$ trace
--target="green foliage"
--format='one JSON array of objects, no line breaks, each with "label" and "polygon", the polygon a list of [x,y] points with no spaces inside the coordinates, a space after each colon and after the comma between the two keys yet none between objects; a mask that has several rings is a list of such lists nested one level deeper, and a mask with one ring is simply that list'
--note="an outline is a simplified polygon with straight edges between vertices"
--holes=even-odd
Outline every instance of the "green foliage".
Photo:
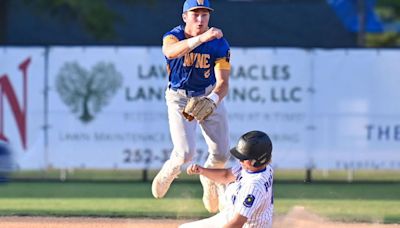
[{"label": "green foliage", "polygon": [[[400,23],[400,1],[396,0],[377,0],[376,11],[383,23]],[[366,47],[400,47],[400,34],[396,32],[392,31],[388,31],[380,34],[367,34],[366,39]]]},{"label": "green foliage", "polygon": [[114,23],[120,19],[116,13],[109,9],[106,0],[41,0],[31,1],[25,0],[26,4],[30,5],[36,9],[40,13],[48,12],[56,18],[65,22],[72,20],[76,20],[91,34],[99,40],[110,40],[116,37],[115,36]]},{"label": "green foliage", "polygon": [[[110,7],[107,0],[37,0],[33,1],[29,0],[24,0],[25,4],[31,6],[40,15],[44,13],[48,13],[53,16],[57,20],[61,20],[64,24],[70,21],[76,21],[90,34],[100,41],[109,41],[116,38],[115,24],[119,22],[123,22],[124,19],[115,12]],[[123,4],[129,5],[142,4],[153,5],[158,0],[121,0]]]},{"label": "green foliage", "polygon": [[366,43],[367,47],[389,47],[400,46],[400,36],[398,33],[392,32],[384,32],[386,33],[378,34],[367,34],[366,39]]}]

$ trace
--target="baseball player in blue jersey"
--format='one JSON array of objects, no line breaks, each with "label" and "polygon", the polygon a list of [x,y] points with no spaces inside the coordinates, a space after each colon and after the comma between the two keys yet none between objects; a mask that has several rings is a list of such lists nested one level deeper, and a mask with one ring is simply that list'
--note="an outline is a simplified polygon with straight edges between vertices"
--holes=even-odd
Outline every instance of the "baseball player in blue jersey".
[{"label": "baseball player in blue jersey", "polygon": [[[169,159],[164,164],[162,168],[154,179],[152,185],[152,193],[155,198],[162,198],[167,192],[172,182],[179,174],[182,165],[192,160],[194,156],[196,147],[196,129],[199,124],[208,147],[209,155],[203,167],[223,168],[229,157],[229,145],[227,115],[223,99],[228,91],[228,86],[230,70],[230,48],[221,30],[208,25],[211,11],[213,11],[208,0],[185,0],[182,17],[185,24],[175,27],[164,35],[162,51],[166,58],[169,81],[168,89],[166,91],[166,101],[168,108],[169,127],[173,145],[173,149]],[[216,184],[203,175],[200,179],[204,190],[203,201],[206,209],[211,212],[216,212],[219,206],[218,191],[224,186]]]},{"label": "baseball player in blue jersey", "polygon": [[228,184],[225,194],[226,203],[224,209],[217,214],[209,218],[181,225],[180,228],[216,228],[224,227],[265,228],[272,227],[273,203],[273,170],[270,164],[272,152],[272,143],[268,135],[260,131],[252,131],[241,136],[236,147],[231,149],[231,154],[235,157],[240,160],[240,165],[229,169],[216,169],[204,168],[198,165],[194,164],[188,167],[187,172],[189,175],[196,174],[207,177],[217,182],[221,183]]}]

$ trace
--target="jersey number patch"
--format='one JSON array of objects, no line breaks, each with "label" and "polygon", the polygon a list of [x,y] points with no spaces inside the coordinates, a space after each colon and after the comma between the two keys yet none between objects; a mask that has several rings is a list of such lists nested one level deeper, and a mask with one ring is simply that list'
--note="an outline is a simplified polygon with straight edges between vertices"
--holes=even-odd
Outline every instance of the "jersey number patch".
[{"label": "jersey number patch", "polygon": [[243,205],[246,207],[251,207],[253,204],[255,199],[254,195],[249,194],[249,196],[248,194],[243,203]]}]

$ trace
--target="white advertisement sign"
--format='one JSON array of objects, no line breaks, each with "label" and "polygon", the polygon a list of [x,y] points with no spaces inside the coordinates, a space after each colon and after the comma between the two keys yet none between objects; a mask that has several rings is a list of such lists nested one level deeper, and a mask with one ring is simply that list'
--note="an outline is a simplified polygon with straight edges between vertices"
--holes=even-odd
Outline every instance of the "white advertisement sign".
[{"label": "white advertisement sign", "polygon": [[[50,109],[50,127],[50,155],[49,160],[54,167],[111,168],[159,168],[169,156],[172,146],[170,139],[164,94],[168,81],[165,66],[165,61],[160,48],[52,48],[50,52],[50,80],[51,84]],[[310,71],[307,53],[301,50],[233,49],[231,85],[229,96],[226,98],[229,115],[231,144],[234,145],[240,136],[247,131],[256,129],[268,132],[274,142],[276,154],[274,158],[277,166],[303,168],[307,162],[305,143],[306,117],[308,106],[308,96]],[[207,155],[207,148],[199,130],[197,162],[203,162]],[[289,60],[286,56],[291,56],[294,60]]]},{"label": "white advertisement sign", "polygon": [[[1,107],[0,137],[8,139],[18,152],[18,163],[21,168],[41,167],[68,168],[125,169],[160,168],[171,152],[172,144],[170,139],[164,94],[168,81],[164,58],[159,47],[50,47],[48,51],[48,70],[44,64],[43,49],[15,49],[5,51],[0,55]],[[395,62],[400,58],[400,52],[395,50],[320,50],[253,48],[232,48],[230,88],[229,94],[225,99],[229,115],[230,140],[233,147],[242,133],[252,130],[262,130],[270,135],[274,145],[273,162],[277,168],[300,168],[311,167],[327,169],[400,169],[400,106],[399,77],[400,65]],[[207,155],[207,148],[199,130],[198,135],[198,152],[193,162],[203,163]],[[44,115],[48,116],[48,148],[44,146],[43,125]],[[47,104],[43,96],[44,89],[49,87]],[[26,141],[23,136],[24,119],[26,119]],[[44,72],[48,72],[48,85],[44,81]],[[27,90],[23,89],[27,77]],[[48,106],[48,114],[43,108]]]},{"label": "white advertisement sign", "polygon": [[0,48],[0,141],[7,144],[11,150],[14,161],[12,165],[17,169],[37,169],[43,167],[45,163],[44,142],[43,130],[44,122],[44,68],[44,48]]},{"label": "white advertisement sign", "polygon": [[308,161],[306,152],[307,148],[307,113],[309,108],[310,68],[310,60],[306,51],[298,49],[232,49],[232,69],[229,95],[226,100],[229,114],[229,121],[232,147],[241,135],[248,131],[255,130],[261,130],[267,132],[270,136],[274,146],[273,159],[276,167],[304,168]]},{"label": "white advertisement sign", "polygon": [[337,50],[335,51],[316,51],[314,56],[315,62],[314,94],[312,104],[313,109],[310,113],[313,117],[314,132],[312,134],[312,147],[311,153],[317,167],[321,168],[354,169],[400,169],[400,163],[400,66],[398,62],[400,58],[400,52],[392,50]]},{"label": "white advertisement sign", "polygon": [[50,155],[49,160],[54,167],[108,168],[140,168],[149,167],[158,168],[166,160],[171,148],[164,97],[164,92],[167,84],[166,69],[163,63],[163,57],[159,48],[141,48],[51,48],[50,53],[50,84],[51,89],[50,108],[51,115],[50,120],[51,131],[50,136]]}]

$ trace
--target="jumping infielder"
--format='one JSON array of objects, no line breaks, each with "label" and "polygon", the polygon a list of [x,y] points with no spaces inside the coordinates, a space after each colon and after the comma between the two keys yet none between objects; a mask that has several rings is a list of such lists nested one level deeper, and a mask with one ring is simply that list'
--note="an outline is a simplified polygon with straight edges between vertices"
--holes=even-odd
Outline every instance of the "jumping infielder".
[{"label": "jumping infielder", "polygon": [[217,214],[209,218],[181,225],[180,228],[219,228],[224,227],[265,228],[272,227],[273,203],[273,170],[270,164],[272,151],[272,144],[270,138],[264,132],[256,131],[252,131],[241,136],[236,147],[231,149],[231,154],[235,157],[240,160],[240,165],[230,169],[214,169],[204,168],[195,164],[188,167],[187,174],[199,174],[220,183],[229,184],[225,193],[226,201],[225,208]]},{"label": "jumping infielder", "polygon": [[[185,0],[182,17],[185,24],[174,28],[163,36],[163,44],[162,51],[166,58],[169,80],[169,84],[166,93],[166,101],[168,108],[169,127],[173,145],[173,152],[153,181],[152,186],[152,192],[155,198],[162,198],[167,192],[173,180],[179,175],[181,166],[185,163],[191,161],[194,156],[196,147],[195,142],[197,124],[201,127],[202,133],[208,146],[209,155],[203,167],[223,168],[229,157],[229,145],[227,115],[223,100],[228,91],[228,85],[230,70],[230,51],[229,46],[220,29],[208,26],[210,14],[213,10],[208,0]],[[203,201],[206,209],[211,212],[217,212],[219,204],[218,192],[222,185],[217,185],[204,176],[200,178],[204,190]]]}]

